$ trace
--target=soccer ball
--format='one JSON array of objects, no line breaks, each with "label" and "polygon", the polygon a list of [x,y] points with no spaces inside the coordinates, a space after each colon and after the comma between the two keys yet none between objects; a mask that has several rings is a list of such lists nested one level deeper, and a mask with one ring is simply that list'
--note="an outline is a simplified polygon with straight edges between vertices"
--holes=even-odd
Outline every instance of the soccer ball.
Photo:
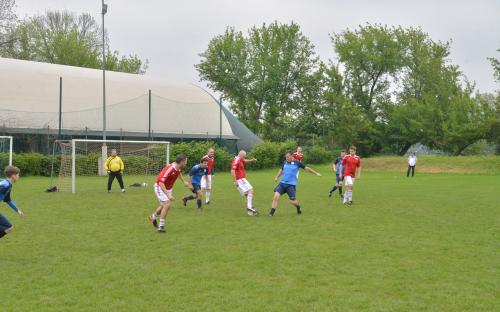
[{"label": "soccer ball", "polygon": [[143,182],[142,185],[142,187],[147,187],[148,186],[146,182]]}]

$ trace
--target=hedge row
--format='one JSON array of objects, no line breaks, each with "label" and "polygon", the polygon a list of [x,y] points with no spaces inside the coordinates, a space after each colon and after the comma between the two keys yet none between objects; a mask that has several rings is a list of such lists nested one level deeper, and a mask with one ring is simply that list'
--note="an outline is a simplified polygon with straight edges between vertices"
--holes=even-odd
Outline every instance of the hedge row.
[{"label": "hedge row", "polygon": [[[284,155],[286,151],[295,151],[297,144],[293,141],[288,141],[280,143],[265,141],[253,147],[255,148],[248,153],[248,157],[254,157],[259,161],[250,165],[248,169],[258,169],[275,168],[281,164],[284,159]],[[57,155],[53,162],[53,156],[47,156],[37,153],[22,153],[13,155],[13,164],[20,168],[24,176],[50,176],[53,165],[56,176],[59,172],[59,168],[61,163],[61,157]],[[149,162],[152,174],[160,170],[163,165],[163,150],[153,148],[150,152],[150,157],[144,156],[127,156],[123,157],[127,174],[140,174],[144,173],[145,164]],[[189,142],[185,143],[171,144],[170,156],[172,161],[177,154],[185,154],[189,160],[189,167],[197,163],[206,152],[209,147],[215,146],[214,142]],[[321,146],[304,147],[304,158],[303,162],[307,164],[318,164],[330,162],[335,154]],[[80,175],[97,175],[99,154],[77,155],[77,173]],[[216,171],[229,171],[233,155],[223,148],[216,148],[216,160],[215,167]],[[3,167],[8,164],[8,153],[0,153],[0,166]]]}]

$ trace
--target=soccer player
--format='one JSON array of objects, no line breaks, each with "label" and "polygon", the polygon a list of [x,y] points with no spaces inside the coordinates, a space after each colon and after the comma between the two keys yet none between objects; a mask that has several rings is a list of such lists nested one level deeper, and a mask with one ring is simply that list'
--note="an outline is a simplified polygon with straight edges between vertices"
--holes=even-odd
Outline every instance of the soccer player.
[{"label": "soccer player", "polygon": [[[342,203],[352,205],[352,197],[353,187],[355,179],[359,179],[361,174],[361,161],[360,157],[356,155],[356,147],[352,145],[349,149],[349,154],[344,157],[341,163],[341,169],[342,175],[345,179],[345,183],[347,187],[347,190]],[[355,174],[357,170],[357,175]]]},{"label": "soccer player", "polygon": [[182,197],[183,205],[186,206],[188,200],[197,199],[197,205],[200,210],[202,206],[202,199],[201,182],[204,177],[206,177],[207,173],[209,160],[208,157],[203,157],[200,162],[200,163],[193,166],[189,173],[189,178],[191,191],[197,196],[191,195]]},{"label": "soccer player", "polygon": [[297,174],[301,168],[309,172],[314,174],[318,177],[322,175],[315,171],[311,168],[306,166],[302,163],[294,158],[291,152],[286,152],[285,157],[286,159],[277,174],[275,178],[276,183],[281,175],[281,179],[278,185],[275,189],[273,198],[272,207],[270,211],[269,216],[273,217],[277,208],[279,199],[282,194],[287,193],[291,204],[296,207],[297,215],[302,213],[300,205],[296,198],[296,187],[298,180],[298,176]]},{"label": "soccer player", "polygon": [[[12,166],[7,166],[5,169],[5,174],[6,178],[0,182],[0,201],[5,201],[20,217],[24,216],[23,212],[19,209],[15,205],[11,198],[11,191],[14,183],[19,179],[20,175],[20,169],[16,167]],[[14,228],[7,218],[0,213],[0,238],[12,232]]]},{"label": "soccer player", "polygon": [[212,186],[212,178],[215,172],[214,169],[215,156],[215,152],[214,148],[209,148],[206,155],[202,158],[208,158],[208,164],[207,173],[203,179],[201,181],[201,186],[202,190],[205,194],[205,202],[208,206],[210,203],[210,198]]},{"label": "soccer player", "polygon": [[231,174],[234,183],[241,195],[247,197],[247,214],[250,216],[254,216],[258,215],[258,211],[253,208],[252,202],[253,198],[254,190],[252,186],[246,178],[245,168],[245,164],[248,163],[258,161],[254,158],[250,159],[246,159],[246,152],[242,149],[232,161]]},{"label": "soccer player", "polygon": [[108,178],[108,194],[111,190],[112,184],[115,178],[117,179],[121,189],[121,192],[125,192],[124,184],[122,177],[122,172],[124,169],[124,164],[121,158],[117,154],[117,150],[112,148],[111,152],[111,156],[106,160],[105,165],[105,169],[108,173],[109,177]]},{"label": "soccer player", "polygon": [[303,158],[302,147],[298,146],[296,151],[297,152],[293,153],[293,158],[299,161],[301,161]]},{"label": "soccer player", "polygon": [[[185,167],[187,163],[187,157],[181,154],[176,156],[175,162],[174,162],[165,166],[158,176],[154,187],[155,193],[160,202],[160,206],[148,218],[152,223],[154,227],[158,227],[158,233],[165,233],[165,220],[174,198],[172,194],[172,190],[175,182],[179,176],[185,187],[189,187],[189,183],[185,181],[182,175],[182,171]],[[157,220],[160,216],[159,228]]]},{"label": "soccer player", "polygon": [[342,177],[345,171],[345,167],[342,168],[342,174],[340,171],[341,163],[346,154],[346,153],[345,149],[341,149],[340,152],[340,156],[336,158],[333,164],[332,163],[332,168],[335,173],[336,177],[336,182],[334,186],[330,191],[329,193],[329,197],[331,197],[334,192],[335,192],[338,188],[340,197],[343,198],[342,189],[342,185],[343,177]]}]

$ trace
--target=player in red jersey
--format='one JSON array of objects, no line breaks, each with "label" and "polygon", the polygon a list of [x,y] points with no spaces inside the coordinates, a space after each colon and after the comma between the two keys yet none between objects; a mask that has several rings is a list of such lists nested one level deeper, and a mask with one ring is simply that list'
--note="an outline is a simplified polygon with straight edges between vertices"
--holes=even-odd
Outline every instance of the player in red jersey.
[{"label": "player in red jersey", "polygon": [[304,156],[302,152],[302,147],[298,146],[296,152],[294,153],[293,154],[294,159],[300,161],[301,161]]},{"label": "player in red jersey", "polygon": [[[359,179],[361,174],[361,161],[360,157],[356,155],[356,147],[351,146],[349,150],[349,154],[344,157],[341,164],[340,171],[345,179],[345,183],[347,187],[347,190],[342,203],[352,205],[352,198],[353,186],[355,179]],[[357,169],[357,175],[355,174]]]},{"label": "player in red jersey", "polygon": [[215,157],[214,159],[215,153],[215,152],[214,148],[209,148],[206,155],[201,158],[207,158],[208,160],[208,168],[207,173],[204,178],[202,178],[201,184],[202,192],[205,192],[205,201],[208,206],[210,203],[210,198],[212,186],[212,178],[215,172],[214,169]]},{"label": "player in red jersey", "polygon": [[251,159],[246,159],[246,152],[242,149],[237,156],[233,159],[231,169],[231,173],[234,183],[241,195],[247,197],[247,212],[249,216],[254,216],[259,213],[253,208],[252,203],[253,196],[254,190],[251,184],[246,180],[245,165],[246,163],[255,162],[256,160],[255,158]]},{"label": "player in red jersey", "polygon": [[[158,227],[158,232],[163,233],[165,232],[165,219],[171,206],[171,204],[174,199],[172,192],[173,187],[178,177],[181,179],[185,187],[189,187],[189,183],[185,181],[182,175],[182,170],[186,167],[187,161],[187,157],[181,154],[177,156],[175,162],[166,165],[157,177],[154,189],[156,195],[160,202],[160,206],[147,218],[152,222],[154,227]],[[158,215],[160,218],[159,227],[157,221]]]}]

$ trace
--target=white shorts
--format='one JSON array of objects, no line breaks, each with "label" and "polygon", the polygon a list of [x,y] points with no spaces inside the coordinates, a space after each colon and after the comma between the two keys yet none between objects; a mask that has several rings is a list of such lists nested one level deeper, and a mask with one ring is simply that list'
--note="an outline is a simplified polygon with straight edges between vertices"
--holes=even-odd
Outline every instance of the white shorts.
[{"label": "white shorts", "polygon": [[344,177],[345,183],[345,185],[348,186],[352,186],[354,184],[355,180],[355,178],[350,176],[346,176]]},{"label": "white shorts", "polygon": [[201,188],[204,189],[211,189],[212,181],[212,175],[210,174],[203,177],[202,176],[201,183]]},{"label": "white shorts", "polygon": [[166,191],[168,192],[166,194],[157,183],[155,183],[154,188],[155,194],[160,202],[165,202],[169,201],[172,197],[172,189]]},{"label": "white shorts", "polygon": [[246,192],[247,192],[253,189],[253,186],[244,178],[243,178],[236,181],[238,190],[242,196],[244,196]]}]

